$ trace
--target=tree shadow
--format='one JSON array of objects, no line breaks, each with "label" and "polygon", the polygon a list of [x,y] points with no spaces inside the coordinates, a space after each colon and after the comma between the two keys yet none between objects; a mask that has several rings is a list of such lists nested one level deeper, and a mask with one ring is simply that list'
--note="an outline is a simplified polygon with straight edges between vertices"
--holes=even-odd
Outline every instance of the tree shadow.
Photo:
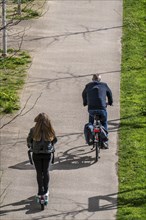
[{"label": "tree shadow", "polygon": [[[46,83],[49,84],[60,81],[65,80],[69,80],[83,78],[91,76],[92,78],[93,74],[93,73],[81,75],[76,75],[72,73],[66,72],[54,72],[57,73],[68,74],[69,76],[62,77],[52,78],[54,79],[50,78],[44,78],[46,79],[42,78],[43,79],[39,78],[32,78],[30,79],[32,80],[27,83],[28,85],[31,84],[45,83],[46,85]],[[119,70],[111,70],[113,71],[99,72],[100,75],[115,73],[119,73],[121,71]]]},{"label": "tree shadow", "polygon": [[[108,121],[109,129],[108,128],[109,132],[111,132],[118,131],[124,127],[130,127],[131,129],[140,128],[145,128],[145,122],[141,122],[143,121],[137,123],[137,122],[138,121],[134,122],[134,119],[138,117],[139,115],[140,117],[142,113],[138,113],[140,114],[131,115],[124,117],[116,119],[110,120]],[[131,120],[129,123],[128,119],[132,119]],[[133,118],[133,122],[132,120]]]},{"label": "tree shadow", "polygon": [[[3,216],[9,213],[14,212],[22,211],[26,211],[25,214],[30,214],[37,213],[42,211],[39,203],[38,205],[35,201],[35,196],[33,196],[26,199],[27,200],[22,200],[18,202],[11,203],[1,206],[0,207],[0,216]],[[18,207],[16,208],[14,208],[5,210],[3,209],[2,211],[2,208],[9,207],[9,206]],[[24,206],[25,207],[18,208],[20,206]]]},{"label": "tree shadow", "polygon": [[115,132],[119,131],[120,127],[120,119],[118,120],[112,120],[108,121],[108,131],[111,132]]},{"label": "tree shadow", "polygon": [[[130,190],[124,191],[118,193],[119,197],[118,198],[118,204],[119,208],[122,207],[127,206],[127,205],[132,207],[136,207],[145,206],[146,204],[146,186],[142,185],[144,186],[138,187],[136,187]],[[131,191],[136,191],[132,194],[131,195]],[[120,194],[124,193],[124,196],[120,195]]]},{"label": "tree shadow", "polygon": [[[88,200],[88,211],[91,212],[103,211],[108,210],[116,209],[117,207],[117,198],[112,197],[112,195],[110,195],[100,196],[102,195],[98,196],[90,197]],[[106,201],[106,204],[102,205],[102,201]]]},{"label": "tree shadow", "polygon": [[[137,207],[146,204],[146,199],[143,195],[130,198],[128,197],[127,199],[126,195],[127,193],[131,193],[133,191],[145,190],[146,189],[145,185],[144,187],[140,187],[134,188],[127,190],[111,194],[106,195],[102,195],[91,197],[88,200],[88,211],[91,212],[103,211],[108,210],[112,210],[117,208],[118,207],[122,207],[125,205],[130,205],[134,207]],[[105,204],[105,200],[107,204],[102,205],[103,200]],[[120,198],[119,198],[121,194],[125,194]]]},{"label": "tree shadow", "polygon": [[49,39],[51,38],[58,39],[62,37],[66,37],[64,38],[71,36],[78,35],[82,35],[84,36],[85,34],[94,33],[102,31],[107,31],[113,29],[118,29],[123,27],[121,25],[117,25],[117,26],[106,27],[94,29],[88,30],[90,29],[86,29],[83,31],[73,32],[69,32],[61,34],[55,35],[37,37],[30,39],[28,40],[31,41],[37,41],[43,39]]},{"label": "tree shadow", "polygon": [[55,158],[55,162],[52,167],[51,165],[51,170],[67,170],[83,168],[87,167],[95,163],[95,157],[92,156],[94,155],[90,155],[92,152],[91,147],[85,146],[87,145],[81,145],[83,146],[78,146],[65,151],[66,152],[60,152],[60,156],[59,156]]}]

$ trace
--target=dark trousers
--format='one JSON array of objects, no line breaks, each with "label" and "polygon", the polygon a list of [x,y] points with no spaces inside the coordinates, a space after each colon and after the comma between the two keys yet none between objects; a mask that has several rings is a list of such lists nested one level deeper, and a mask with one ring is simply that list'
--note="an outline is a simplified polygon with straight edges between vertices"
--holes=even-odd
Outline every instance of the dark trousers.
[{"label": "dark trousers", "polygon": [[49,167],[51,158],[51,154],[37,154],[33,153],[33,159],[37,175],[38,191],[38,195],[45,195],[43,194],[47,193],[49,185]]}]

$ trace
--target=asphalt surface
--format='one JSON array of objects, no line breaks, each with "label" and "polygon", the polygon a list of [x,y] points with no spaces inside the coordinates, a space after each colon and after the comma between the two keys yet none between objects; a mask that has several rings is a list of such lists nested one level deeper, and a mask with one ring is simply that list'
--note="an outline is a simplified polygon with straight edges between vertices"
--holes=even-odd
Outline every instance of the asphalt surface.
[{"label": "asphalt surface", "polygon": [[[121,47],[122,23],[122,1],[75,0],[63,1],[47,1],[45,10],[47,11],[41,18],[31,21],[24,21],[14,28],[12,32],[20,34],[10,36],[8,44],[17,46],[21,43],[22,37],[21,33],[25,31],[23,38],[22,48],[29,50],[33,58],[31,66],[28,71],[28,77],[25,85],[20,95],[21,99],[21,110],[15,115],[6,116],[1,118],[1,211],[0,220],[25,220],[29,219],[37,220],[41,219],[64,220],[70,220],[74,219],[83,220],[116,220],[118,183],[117,169],[118,131],[120,114],[119,111],[120,107],[119,102],[120,80]],[[29,164],[27,153],[26,138],[30,128],[34,125],[33,121],[36,115],[41,112],[45,112],[49,115],[59,141],[56,145],[55,164],[51,166],[50,173],[50,193],[49,204],[44,211],[40,211],[40,207],[34,200],[37,191],[36,174],[33,166]],[[102,81],[107,82],[113,93],[114,106],[108,108],[109,138],[109,150],[102,150],[99,162],[94,163],[95,153],[85,143],[83,132],[84,125],[88,120],[87,108],[83,107],[81,94],[85,84],[91,81],[92,74],[99,72],[102,76]]]}]

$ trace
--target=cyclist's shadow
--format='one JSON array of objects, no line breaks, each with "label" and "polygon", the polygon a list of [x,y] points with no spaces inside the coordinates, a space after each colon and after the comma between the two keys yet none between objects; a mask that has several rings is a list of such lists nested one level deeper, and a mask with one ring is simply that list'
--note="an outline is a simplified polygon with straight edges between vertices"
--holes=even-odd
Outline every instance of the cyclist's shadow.
[{"label": "cyclist's shadow", "polygon": [[[8,204],[1,206],[0,207],[1,211],[0,212],[0,217],[5,215],[11,212],[15,212],[25,210],[23,211],[27,210],[26,211],[25,213],[27,214],[31,214],[36,213],[41,211],[40,205],[36,203],[35,198],[35,196],[31,196],[33,197],[30,197],[25,200],[21,200],[21,201]],[[2,211],[2,208],[7,207],[10,206],[10,207],[12,206],[16,208],[7,209],[5,210],[3,209]],[[21,208],[18,207],[21,206]]]},{"label": "cyclist's shadow", "polygon": [[65,151],[66,152],[61,152],[57,153],[57,156],[55,156],[55,161],[53,165],[51,166],[51,170],[62,170],[77,169],[87,167],[95,163],[95,156],[94,158],[95,153],[92,153],[91,148],[91,146],[81,145],[83,146],[78,146]]}]

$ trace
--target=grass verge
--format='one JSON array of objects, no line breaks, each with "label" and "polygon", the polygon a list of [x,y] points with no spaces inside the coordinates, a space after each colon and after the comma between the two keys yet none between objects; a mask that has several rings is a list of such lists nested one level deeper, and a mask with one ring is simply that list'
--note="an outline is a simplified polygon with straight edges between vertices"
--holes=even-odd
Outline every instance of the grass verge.
[{"label": "grass verge", "polygon": [[122,53],[122,62],[121,85],[121,119],[119,139],[119,162],[118,166],[119,184],[118,205],[117,220],[144,220],[146,217],[146,151],[145,147],[146,139],[146,126],[145,122],[146,110],[145,103],[146,97],[145,93],[146,79],[145,72],[146,74],[146,64],[145,60],[146,56],[146,37],[145,33],[146,28],[145,21],[146,20],[145,13],[146,0],[137,1],[139,0],[123,0],[123,26]]},{"label": "grass verge", "polygon": [[25,80],[26,72],[26,70],[31,61],[31,59],[28,53],[23,51],[14,51],[13,49],[9,49],[8,52],[8,57],[4,58],[0,57],[0,88],[0,114],[7,113],[11,113],[14,111],[19,109],[19,95],[18,93],[24,84]]},{"label": "grass verge", "polygon": [[[28,52],[12,49],[8,49],[8,56],[4,58],[5,57],[0,57],[0,114],[7,114],[12,113],[20,108],[19,101],[19,92],[22,88],[25,82],[25,78],[27,69],[31,61],[31,58]],[[34,0],[21,0],[21,14],[18,14],[18,0],[8,0],[6,9],[7,15],[7,23],[12,25],[11,26],[11,30],[13,27],[13,21],[18,21],[36,18],[42,15],[42,12],[44,12],[44,7],[46,0],[40,0],[42,1]],[[2,50],[0,50],[1,55],[2,54]]]},{"label": "grass verge", "polygon": [[19,8],[18,5],[18,0],[10,0],[9,3],[8,5],[7,3],[7,18],[10,20],[26,20],[39,17],[40,15],[41,17],[43,10],[44,12],[44,7],[46,0],[40,0],[42,1],[34,0],[21,0],[21,4]]}]

